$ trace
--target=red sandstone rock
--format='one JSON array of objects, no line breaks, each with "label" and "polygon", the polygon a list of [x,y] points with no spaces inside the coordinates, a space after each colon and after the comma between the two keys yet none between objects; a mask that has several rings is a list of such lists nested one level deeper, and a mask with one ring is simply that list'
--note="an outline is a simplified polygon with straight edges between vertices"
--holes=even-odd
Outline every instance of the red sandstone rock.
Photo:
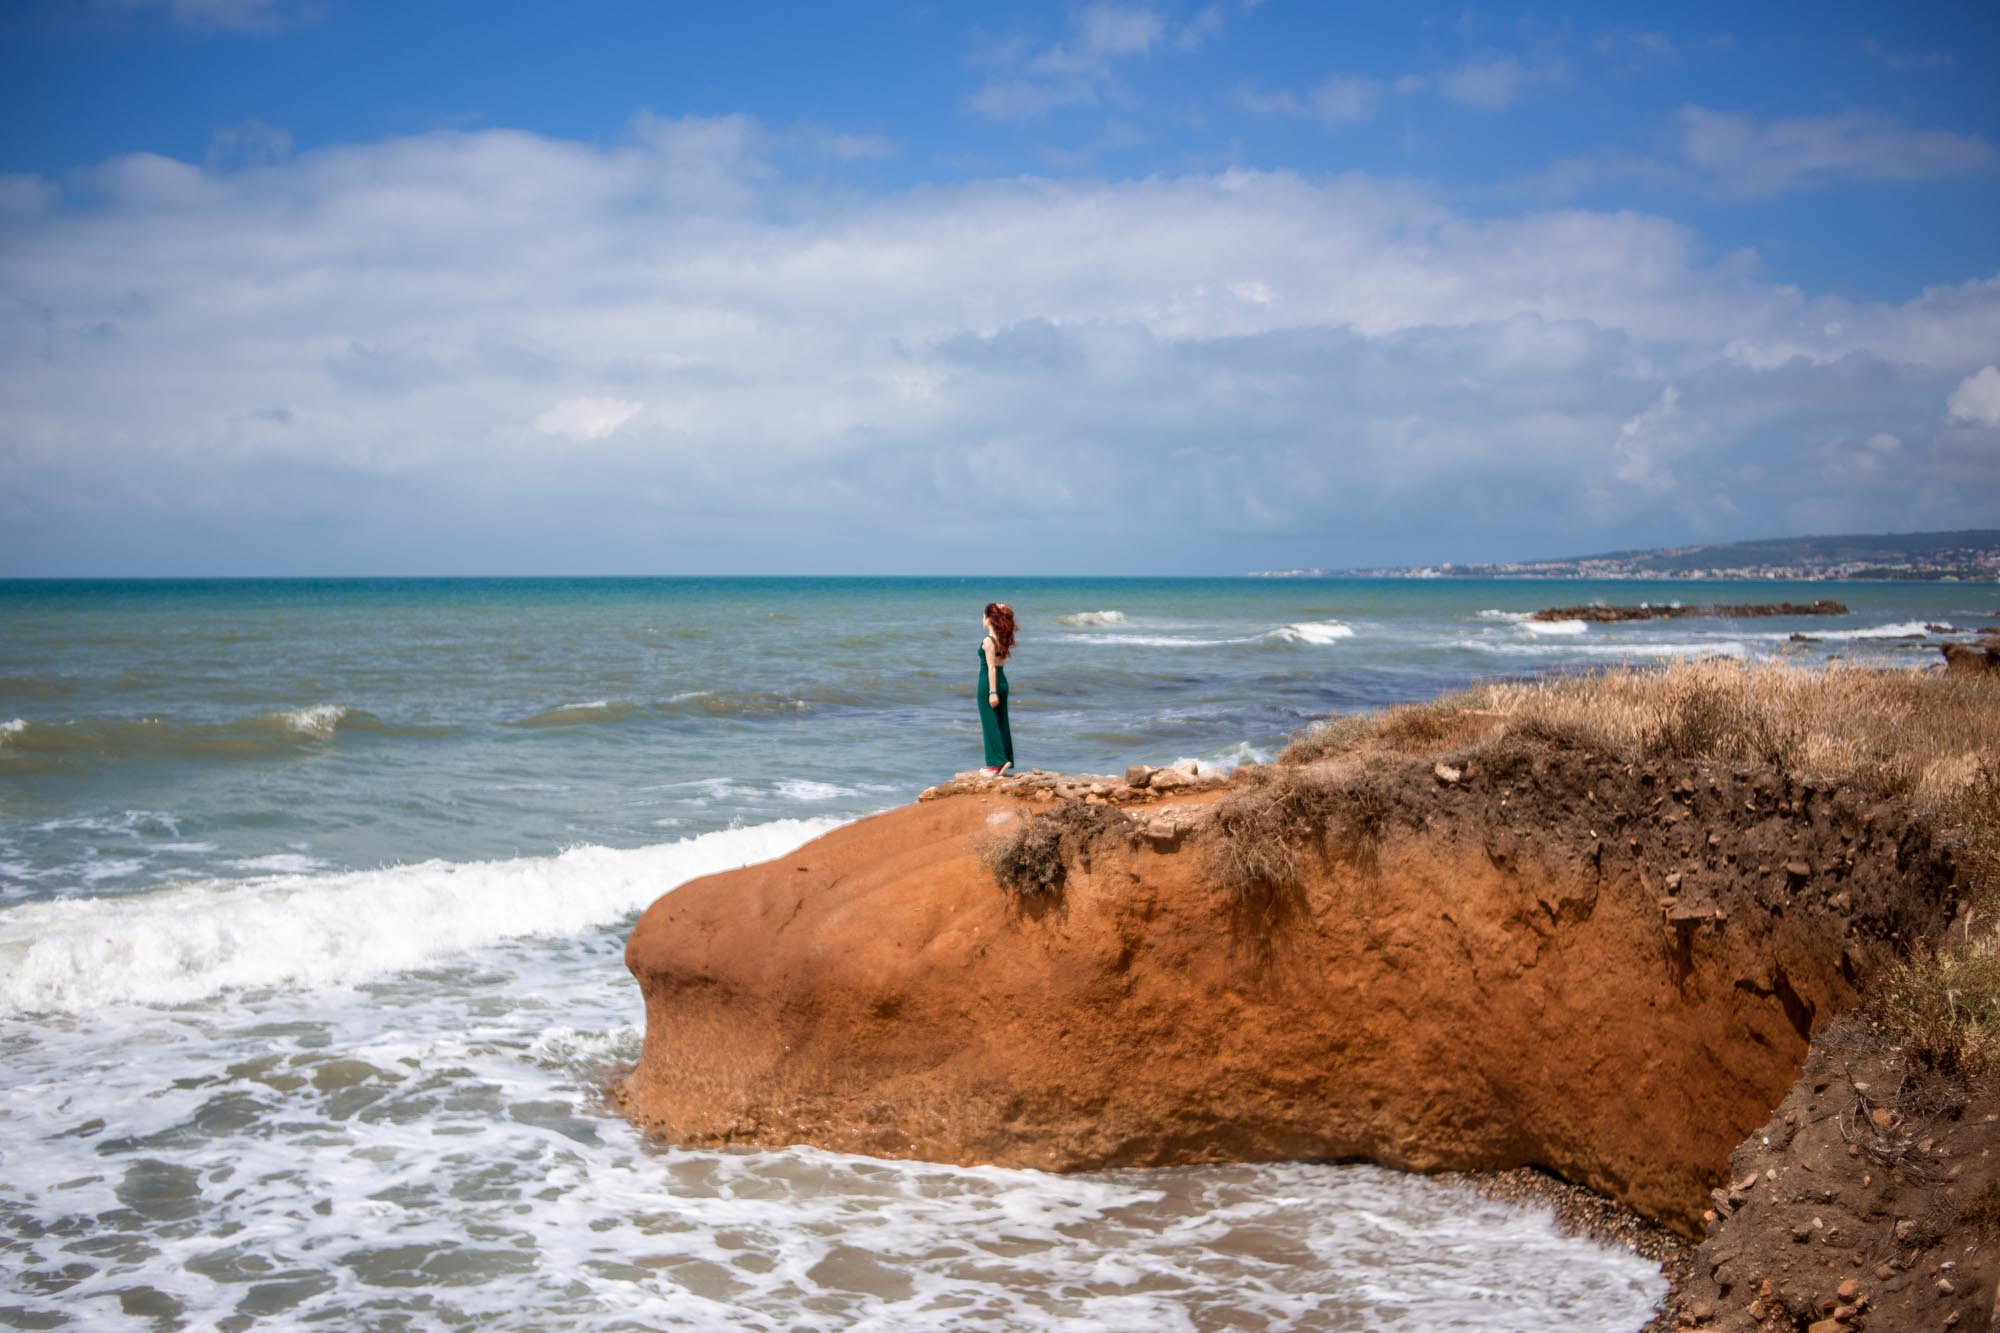
[{"label": "red sandstone rock", "polygon": [[[645,1052],[618,1097],[638,1123],[676,1142],[820,1146],[884,1156],[1061,1169],[1352,1156],[1420,1170],[1542,1165],[1692,1234],[1734,1146],[1776,1106],[1797,1073],[1815,1017],[1851,1003],[1855,971],[1941,924],[1948,887],[1907,868],[1890,820],[1806,788],[1747,814],[1743,774],[1703,773],[1724,839],[1688,861],[1650,814],[1654,776],[1577,754],[1514,753],[1442,787],[1426,763],[1373,781],[1387,816],[1372,848],[1333,848],[1296,895],[1234,905],[1201,878],[1203,836],[1113,839],[1072,870],[1059,902],[1018,909],[979,862],[980,841],[1031,809],[998,789],[936,798],[844,827],[779,861],[694,882],[659,900],[641,917],[626,951],[648,1009]],[[1783,851],[1839,868],[1771,909],[1762,900],[1786,888],[1746,869]],[[1703,915],[1662,921],[1656,865],[1701,868]],[[1834,912],[1822,897],[1838,883],[1856,896],[1854,912]],[[1151,822],[1187,813],[1179,802],[1147,807]],[[1594,791],[1591,804],[1554,799],[1563,791]]]}]

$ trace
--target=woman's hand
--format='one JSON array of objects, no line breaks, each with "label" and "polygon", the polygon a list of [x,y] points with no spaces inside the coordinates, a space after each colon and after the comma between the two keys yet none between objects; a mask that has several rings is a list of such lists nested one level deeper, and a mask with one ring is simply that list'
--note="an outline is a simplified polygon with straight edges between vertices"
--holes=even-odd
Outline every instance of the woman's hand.
[{"label": "woman's hand", "polygon": [[1000,698],[997,692],[989,692],[989,704],[997,708]]}]

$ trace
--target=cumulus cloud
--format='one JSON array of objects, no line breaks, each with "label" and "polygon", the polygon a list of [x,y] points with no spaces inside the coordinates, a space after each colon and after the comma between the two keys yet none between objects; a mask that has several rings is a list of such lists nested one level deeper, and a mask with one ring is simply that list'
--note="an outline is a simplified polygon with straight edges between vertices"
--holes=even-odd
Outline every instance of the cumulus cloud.
[{"label": "cumulus cloud", "polygon": [[1964,380],[1951,394],[1947,401],[1948,413],[1955,419],[1993,427],[2000,427],[2000,368],[1989,364]]},{"label": "cumulus cloud", "polygon": [[[297,568],[646,569],[973,568],[992,555],[973,538],[1004,508],[1011,568],[1224,568],[1439,557],[1441,539],[1488,554],[1677,539],[1717,521],[1718,484],[1756,529],[1787,529],[1793,515],[1874,502],[1911,525],[1967,526],[2000,498],[1990,434],[1937,416],[1978,423],[2000,360],[2000,278],[1937,287],[1899,305],[1817,296],[1759,280],[1753,267],[1705,261],[1699,237],[1660,217],[1569,209],[1475,218],[1410,182],[1238,170],[1130,180],[986,180],[832,199],[772,163],[772,137],[753,121],[644,119],[610,147],[505,130],[441,133],[299,153],[251,170],[214,170],[153,156],[119,157],[58,184],[29,178],[0,226],[0,566],[14,573],[131,569]],[[1818,475],[1825,440],[1893,435],[1905,451],[1867,496]],[[1932,443],[1954,429],[1989,441]]]},{"label": "cumulus cloud", "polygon": [[1748,115],[1687,105],[1677,114],[1681,158],[1721,189],[1754,196],[1846,180],[1910,182],[1991,170],[1998,160],[1993,147],[1978,135],[1914,129],[1895,119],[1869,112],[1851,112],[1828,116],[1764,120]]}]

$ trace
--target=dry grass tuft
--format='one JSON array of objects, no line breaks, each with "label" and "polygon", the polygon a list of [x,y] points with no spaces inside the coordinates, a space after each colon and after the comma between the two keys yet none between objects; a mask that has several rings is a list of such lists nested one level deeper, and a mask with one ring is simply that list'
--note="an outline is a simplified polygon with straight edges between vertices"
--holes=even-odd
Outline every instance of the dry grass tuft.
[{"label": "dry grass tuft", "polygon": [[1990,938],[1935,949],[1923,945],[1888,968],[1874,1004],[1877,1023],[1900,1038],[1913,1060],[1950,1077],[1977,1077],[2000,1071],[2000,962]]},{"label": "dry grass tuft", "polygon": [[1280,753],[1277,762],[1283,765],[1298,766],[1336,757],[1354,750],[1371,734],[1375,726],[1375,717],[1365,714],[1335,715],[1315,723],[1295,734]]},{"label": "dry grass tuft", "polygon": [[1384,713],[1377,722],[1374,735],[1386,747],[1407,753],[1419,754],[1459,748],[1487,739],[1500,728],[1500,721],[1484,710],[1481,694],[1475,692],[1451,696],[1427,703],[1393,708]]},{"label": "dry grass tuft", "polygon": [[1065,887],[1071,862],[1088,871],[1090,846],[1107,832],[1127,830],[1130,823],[1110,808],[1068,800],[1052,810],[1023,818],[981,846],[981,862],[991,871],[997,884],[1018,901],[1053,900]]},{"label": "dry grass tuft", "polygon": [[1289,770],[1267,770],[1216,806],[1202,843],[1202,878],[1235,905],[1266,903],[1300,892],[1309,858],[1325,856],[1337,844],[1359,864],[1372,866],[1387,823],[1388,808],[1374,789],[1322,781]]}]

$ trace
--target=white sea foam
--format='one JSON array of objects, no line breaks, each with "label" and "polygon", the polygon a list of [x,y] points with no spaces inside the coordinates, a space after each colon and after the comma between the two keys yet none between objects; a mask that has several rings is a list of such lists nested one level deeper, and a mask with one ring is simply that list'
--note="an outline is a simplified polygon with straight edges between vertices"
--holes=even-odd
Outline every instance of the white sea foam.
[{"label": "white sea foam", "polygon": [[1634,659],[1718,656],[1741,658],[1750,655],[1749,647],[1740,640],[1709,640],[1689,642],[1601,641],[1582,643],[1571,641],[1524,642],[1495,639],[1465,638],[1456,641],[1459,647],[1505,656],[1612,661]]},{"label": "white sea foam", "polygon": [[1286,641],[1316,645],[1327,645],[1353,636],[1355,632],[1352,627],[1336,620],[1290,624],[1268,632],[1267,637]]},{"label": "white sea foam", "polygon": [[1123,611],[1109,609],[1105,610],[1072,613],[1055,617],[1055,623],[1068,626],[1085,627],[1121,624],[1127,620]]},{"label": "white sea foam", "polygon": [[1197,638],[1167,635],[1119,633],[1087,636],[1076,636],[1074,641],[1098,644],[1112,644],[1138,646],[1175,647],[1179,648],[1215,646],[1253,642],[1257,636],[1229,638]]},{"label": "white sea foam", "polygon": [[28,724],[25,718],[16,717],[0,723],[0,746],[4,746],[8,738],[25,730]]},{"label": "white sea foam", "polygon": [[177,1004],[232,989],[347,984],[521,936],[570,933],[616,920],[690,878],[780,855],[836,825],[837,820],[784,820],[626,851],[587,845],[550,857],[463,863],[433,862],[368,871],[199,882],[116,899],[58,900],[0,910],[0,1013],[85,1010],[116,1003]]},{"label": "white sea foam", "polygon": [[1509,611],[1497,609],[1485,609],[1477,612],[1478,618],[1506,622],[1517,622],[1529,620],[1533,613],[1518,611]]},{"label": "white sea foam", "polygon": [[[1828,640],[1874,640],[1900,639],[1926,636],[1928,632],[1926,624],[1920,621],[1906,621],[1863,628],[1826,630],[1812,629],[1797,631],[1813,639]],[[1788,640],[1793,632],[1769,632],[1752,636],[1761,639]]]},{"label": "white sea foam", "polygon": [[325,863],[319,859],[294,851],[228,861],[230,868],[255,874],[301,875],[324,867]]},{"label": "white sea foam", "polygon": [[295,732],[318,739],[329,739],[334,735],[340,723],[348,714],[348,710],[343,706],[332,704],[319,704],[282,713],[278,716]]},{"label": "white sea foam", "polygon": [[1573,636],[1587,634],[1589,625],[1582,620],[1540,621],[1529,619],[1524,619],[1517,622],[1522,629],[1532,634]]},{"label": "white sea foam", "polygon": [[779,780],[775,785],[775,793],[789,800],[805,802],[818,802],[856,794],[856,789],[810,779],[792,778]]}]

